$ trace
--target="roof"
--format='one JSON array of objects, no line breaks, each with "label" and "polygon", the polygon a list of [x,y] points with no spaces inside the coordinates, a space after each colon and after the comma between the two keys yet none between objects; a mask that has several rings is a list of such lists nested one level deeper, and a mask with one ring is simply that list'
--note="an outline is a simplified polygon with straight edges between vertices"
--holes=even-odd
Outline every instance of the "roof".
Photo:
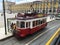
[{"label": "roof", "polygon": [[26,13],[24,14],[18,13],[16,17],[16,19],[21,20],[26,20],[38,18],[46,17],[47,16],[43,14],[33,13]]},{"label": "roof", "polygon": [[33,19],[46,17],[47,15],[39,13],[33,12],[35,13],[28,12],[30,13],[19,13],[14,17],[16,18],[8,18],[8,20],[28,20]]},{"label": "roof", "polygon": [[28,20],[40,18],[45,18],[43,17],[32,17],[30,18],[15,18],[18,20]]}]

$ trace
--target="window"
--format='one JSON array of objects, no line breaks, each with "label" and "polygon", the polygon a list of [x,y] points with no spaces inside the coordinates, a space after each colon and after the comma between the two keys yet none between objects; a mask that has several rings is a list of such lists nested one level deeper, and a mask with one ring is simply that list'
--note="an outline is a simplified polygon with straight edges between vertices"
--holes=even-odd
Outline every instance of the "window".
[{"label": "window", "polygon": [[43,19],[43,23],[47,22],[46,21],[46,19]]},{"label": "window", "polygon": [[41,19],[41,25],[43,23]]},{"label": "window", "polygon": [[44,24],[44,19],[42,20],[43,22]]},{"label": "window", "polygon": [[57,11],[55,10],[56,8],[54,6],[53,12]]},{"label": "window", "polygon": [[42,21],[39,20],[33,21],[32,25],[33,23],[33,27],[36,26],[40,25],[41,23],[42,25]]},{"label": "window", "polygon": [[38,19],[36,22],[36,27],[38,24]]},{"label": "window", "polygon": [[38,20],[38,24],[42,23],[40,22],[42,21]]},{"label": "window", "polygon": [[50,12],[52,12],[51,8],[49,11]]},{"label": "window", "polygon": [[56,12],[55,8],[53,11],[54,12]]},{"label": "window", "polygon": [[30,12],[30,10],[27,11]]},{"label": "window", "polygon": [[40,24],[40,20],[37,20],[36,23],[36,25],[39,25]]},{"label": "window", "polygon": [[30,22],[26,22],[26,27],[29,28],[30,26]]},{"label": "window", "polygon": [[59,3],[60,5],[60,0]]},{"label": "window", "polygon": [[19,21],[17,21],[17,25],[19,28]]},{"label": "window", "polygon": [[39,12],[39,10],[36,11]]},{"label": "window", "polygon": [[20,28],[25,28],[25,22],[20,22]]},{"label": "window", "polygon": [[33,27],[36,26],[36,21],[33,21]]},{"label": "window", "polygon": [[28,27],[28,22],[26,22],[26,27]]},{"label": "window", "polygon": [[57,0],[54,0],[54,4],[56,4]]},{"label": "window", "polygon": [[45,13],[45,10],[43,10],[43,13]]}]

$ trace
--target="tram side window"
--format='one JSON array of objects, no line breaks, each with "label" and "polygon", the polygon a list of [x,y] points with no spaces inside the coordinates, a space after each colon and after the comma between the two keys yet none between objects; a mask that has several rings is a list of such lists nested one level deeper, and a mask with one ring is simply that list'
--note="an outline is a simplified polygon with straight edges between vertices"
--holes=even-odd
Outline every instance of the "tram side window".
[{"label": "tram side window", "polygon": [[25,22],[21,22],[20,24],[20,28],[25,28]]},{"label": "tram side window", "polygon": [[36,22],[36,27],[38,24],[38,19]]},{"label": "tram side window", "polygon": [[33,27],[41,24],[41,21],[39,20],[35,20],[37,21],[33,21]]},{"label": "tram side window", "polygon": [[38,22],[39,26],[41,22],[39,19]]},{"label": "tram side window", "polygon": [[44,24],[44,19],[42,20],[43,22]]},{"label": "tram side window", "polygon": [[43,23],[47,22],[46,21],[46,19],[43,19]]},{"label": "tram side window", "polygon": [[36,25],[40,25],[40,20],[37,20],[36,23]]},{"label": "tram side window", "polygon": [[29,28],[30,26],[30,22],[26,22],[26,27]]},{"label": "tram side window", "polygon": [[28,27],[28,22],[26,22],[26,27]]},{"label": "tram side window", "polygon": [[42,19],[41,21],[41,25],[43,23]]},{"label": "tram side window", "polygon": [[33,21],[33,27],[36,26],[36,21]]}]

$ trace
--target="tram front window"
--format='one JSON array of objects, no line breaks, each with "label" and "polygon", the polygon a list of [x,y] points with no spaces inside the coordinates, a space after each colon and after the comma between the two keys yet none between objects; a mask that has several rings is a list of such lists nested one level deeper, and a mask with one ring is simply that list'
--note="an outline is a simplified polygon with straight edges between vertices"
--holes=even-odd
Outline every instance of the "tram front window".
[{"label": "tram front window", "polygon": [[17,25],[19,28],[19,21],[17,21]]},{"label": "tram front window", "polygon": [[25,28],[25,22],[20,22],[20,28]]}]

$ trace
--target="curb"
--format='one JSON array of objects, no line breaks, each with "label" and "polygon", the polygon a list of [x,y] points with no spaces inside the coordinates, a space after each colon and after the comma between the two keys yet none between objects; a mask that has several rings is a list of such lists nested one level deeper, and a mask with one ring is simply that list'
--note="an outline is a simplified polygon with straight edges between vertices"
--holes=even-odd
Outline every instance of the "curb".
[{"label": "curb", "polygon": [[2,39],[0,39],[0,41],[3,41],[12,37],[14,36],[12,35],[7,37],[6,37]]}]

